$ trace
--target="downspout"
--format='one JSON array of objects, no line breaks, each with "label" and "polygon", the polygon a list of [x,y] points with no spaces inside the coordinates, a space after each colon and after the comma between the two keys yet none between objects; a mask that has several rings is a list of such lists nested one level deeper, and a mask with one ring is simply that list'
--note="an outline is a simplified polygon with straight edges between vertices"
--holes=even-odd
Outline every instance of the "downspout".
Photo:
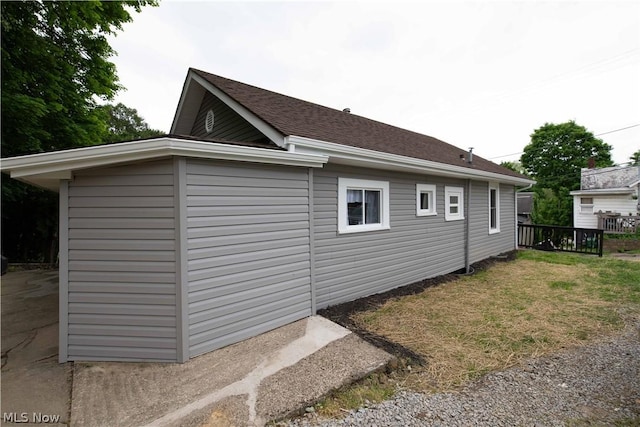
[{"label": "downspout", "polygon": [[470,259],[470,197],[471,179],[467,179],[466,181],[465,198],[464,202],[465,208],[465,243],[464,247],[465,265],[465,274],[471,274]]}]

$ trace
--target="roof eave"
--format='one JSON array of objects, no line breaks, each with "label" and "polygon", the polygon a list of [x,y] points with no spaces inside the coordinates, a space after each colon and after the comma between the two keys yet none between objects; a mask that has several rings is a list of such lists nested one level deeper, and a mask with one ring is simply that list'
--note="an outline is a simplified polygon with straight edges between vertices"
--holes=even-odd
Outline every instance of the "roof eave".
[{"label": "roof eave", "polygon": [[209,142],[185,140],[164,137],[155,139],[97,146],[86,147],[54,152],[42,153],[3,159],[0,168],[2,172],[9,173],[11,177],[37,186],[57,191],[60,180],[72,178],[74,171],[97,167],[106,167],[114,165],[164,158],[175,156],[272,164],[306,167],[322,167],[328,160],[327,156],[289,152],[278,150],[220,144],[213,144]]},{"label": "roof eave", "polygon": [[575,196],[590,195],[626,195],[635,193],[635,188],[609,188],[607,189],[600,189],[582,190],[578,190],[572,191],[568,194]]},{"label": "roof eave", "polygon": [[467,179],[471,178],[517,185],[531,185],[536,184],[534,180],[506,175],[421,159],[350,146],[298,136],[288,136],[286,140],[291,151],[293,145],[296,152],[323,154],[329,156],[331,162],[383,169],[453,177]]}]

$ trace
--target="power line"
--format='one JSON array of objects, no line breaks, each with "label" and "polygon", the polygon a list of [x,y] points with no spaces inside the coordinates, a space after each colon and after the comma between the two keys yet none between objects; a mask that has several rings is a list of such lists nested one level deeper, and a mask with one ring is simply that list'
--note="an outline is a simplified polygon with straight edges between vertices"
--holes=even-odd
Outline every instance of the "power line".
[{"label": "power line", "polygon": [[594,135],[595,136],[599,136],[608,134],[621,131],[624,130],[640,126],[640,124],[636,124],[621,128],[601,133]]},{"label": "power line", "polygon": [[[593,135],[595,136],[600,136],[617,132],[633,128],[640,126],[640,122],[636,124],[608,131],[601,133]],[[516,152],[518,153],[513,153],[504,155],[496,156],[487,159],[490,160],[497,159],[516,155],[520,155],[524,153],[525,152]]]}]

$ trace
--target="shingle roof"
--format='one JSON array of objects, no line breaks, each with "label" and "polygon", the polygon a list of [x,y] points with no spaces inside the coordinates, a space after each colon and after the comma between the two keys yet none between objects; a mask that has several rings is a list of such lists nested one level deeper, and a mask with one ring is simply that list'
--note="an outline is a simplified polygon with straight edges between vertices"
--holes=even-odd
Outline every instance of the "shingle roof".
[{"label": "shingle roof", "polygon": [[265,122],[285,136],[294,135],[350,146],[459,166],[521,178],[526,177],[474,154],[472,165],[461,159],[461,155],[466,157],[468,152],[432,137],[386,124],[360,116],[309,102],[225,78],[199,70],[190,69],[195,73],[239,103]]}]

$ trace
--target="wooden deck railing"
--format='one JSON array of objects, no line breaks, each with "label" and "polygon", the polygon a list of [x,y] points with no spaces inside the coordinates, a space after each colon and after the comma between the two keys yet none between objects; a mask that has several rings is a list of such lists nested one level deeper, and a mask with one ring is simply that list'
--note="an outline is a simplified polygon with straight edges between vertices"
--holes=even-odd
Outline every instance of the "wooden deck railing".
[{"label": "wooden deck railing", "polygon": [[612,213],[598,213],[598,229],[604,230],[604,233],[611,234],[636,234],[640,225],[640,216],[628,216]]}]

